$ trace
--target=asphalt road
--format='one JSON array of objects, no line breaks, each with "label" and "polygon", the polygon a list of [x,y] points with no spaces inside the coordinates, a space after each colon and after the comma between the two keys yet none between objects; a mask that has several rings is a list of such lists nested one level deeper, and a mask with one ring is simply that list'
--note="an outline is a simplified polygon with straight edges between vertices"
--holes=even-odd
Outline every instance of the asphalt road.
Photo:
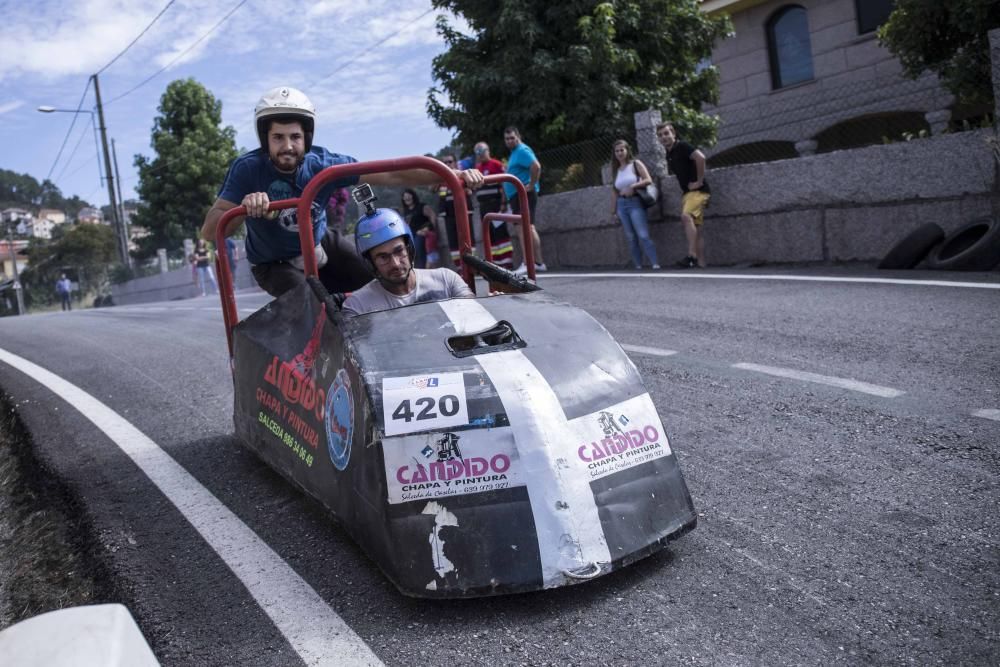
[{"label": "asphalt road", "polygon": [[[789,280],[804,273],[786,270],[779,280],[760,279],[765,272],[743,271],[731,280],[711,271],[680,277],[657,275],[543,277],[547,291],[589,311],[629,350],[653,397],[699,512],[699,527],[658,554],[619,572],[579,586],[538,593],[465,601],[422,601],[401,597],[326,513],[241,447],[232,434],[232,391],[218,301],[209,299],[0,319],[0,349],[36,363],[103,402],[156,443],[263,541],[388,665],[575,664],[795,665],[808,664],[997,664],[1000,660],[1000,291],[1000,276],[903,272],[892,274],[827,269],[809,276],[969,281],[995,287]],[[107,435],[37,380],[0,361],[0,387],[12,396],[41,456],[79,498],[121,594],[163,665],[301,665],[300,654],[203,536]],[[332,632],[304,613],[299,632],[322,640]],[[246,293],[238,301],[244,316],[267,301],[261,293]]]}]

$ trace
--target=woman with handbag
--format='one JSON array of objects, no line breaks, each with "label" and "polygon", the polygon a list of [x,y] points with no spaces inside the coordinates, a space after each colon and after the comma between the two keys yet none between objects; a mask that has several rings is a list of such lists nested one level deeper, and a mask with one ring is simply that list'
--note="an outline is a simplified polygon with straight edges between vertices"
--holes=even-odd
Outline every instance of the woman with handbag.
[{"label": "woman with handbag", "polygon": [[[655,246],[650,237],[646,207],[655,201],[655,196],[647,191],[654,185],[646,166],[639,160],[635,158],[627,141],[618,139],[613,145],[612,176],[614,186],[612,190],[612,214],[621,222],[630,250],[635,269],[642,269],[642,254],[645,254],[653,269],[660,269]],[[646,205],[639,194],[646,195],[650,203]]]}]

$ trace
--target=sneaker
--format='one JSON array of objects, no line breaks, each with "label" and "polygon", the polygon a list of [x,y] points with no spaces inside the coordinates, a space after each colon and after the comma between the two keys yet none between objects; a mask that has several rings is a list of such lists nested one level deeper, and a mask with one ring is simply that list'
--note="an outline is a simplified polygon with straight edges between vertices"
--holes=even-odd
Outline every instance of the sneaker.
[{"label": "sneaker", "polygon": [[536,263],[535,266],[535,271],[538,272],[543,272],[547,271],[547,266],[543,263]]},{"label": "sneaker", "polygon": [[653,264],[650,269],[657,270],[661,269],[661,266],[658,264]]},{"label": "sneaker", "polygon": [[526,275],[528,270],[525,263],[522,263],[518,268],[514,269],[514,273],[518,275]]},{"label": "sneaker", "polygon": [[683,259],[676,264],[682,268],[692,268],[697,267],[697,261],[695,257],[688,256]]}]

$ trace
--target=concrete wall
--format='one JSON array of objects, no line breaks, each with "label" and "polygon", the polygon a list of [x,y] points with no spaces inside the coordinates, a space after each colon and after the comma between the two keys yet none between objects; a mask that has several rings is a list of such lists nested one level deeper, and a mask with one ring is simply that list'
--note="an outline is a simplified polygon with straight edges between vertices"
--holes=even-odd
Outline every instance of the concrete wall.
[{"label": "concrete wall", "polygon": [[[711,171],[708,176],[714,194],[704,225],[708,262],[713,265],[795,262],[878,260],[900,238],[924,222],[936,222],[948,231],[976,216],[990,215],[994,166],[988,142],[994,131],[981,130],[884,145]],[[611,217],[611,187],[595,187],[540,197],[538,215],[546,262],[551,268],[624,267],[631,264],[620,224]],[[674,177],[661,177],[661,201],[650,211],[651,231],[663,265],[682,259],[687,250],[679,223],[680,193]]]},{"label": "concrete wall", "polygon": [[[137,279],[125,283],[112,286],[112,297],[115,305],[125,305],[192,298],[201,294],[196,280],[190,267],[186,266],[183,268]],[[238,262],[234,283],[237,289],[249,288],[256,285],[250,273],[250,265],[246,260]],[[209,294],[214,294],[209,286]]]}]

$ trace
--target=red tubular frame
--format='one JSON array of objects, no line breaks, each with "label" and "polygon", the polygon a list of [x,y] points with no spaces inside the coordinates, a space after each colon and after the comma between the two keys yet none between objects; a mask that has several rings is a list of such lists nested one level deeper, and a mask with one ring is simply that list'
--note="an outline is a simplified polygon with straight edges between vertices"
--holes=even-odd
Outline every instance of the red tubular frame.
[{"label": "red tubular frame", "polygon": [[529,279],[534,281],[536,277],[533,249],[532,224],[527,194],[524,184],[516,177],[508,173],[485,176],[485,184],[508,182],[514,184],[517,191],[521,213],[517,214],[497,213],[489,213],[482,217],[481,225],[484,253],[484,259],[491,262],[493,261],[491,244],[489,236],[489,225],[495,220],[501,220],[515,224],[521,224],[522,228],[521,238],[522,252]]},{"label": "red tubular frame", "polygon": [[[246,209],[242,206],[238,206],[225,212],[217,224],[215,241],[216,245],[216,265],[218,277],[219,290],[230,357],[233,357],[232,329],[239,320],[235,299],[234,281],[226,250],[226,241],[230,224],[235,218],[246,215]],[[299,205],[299,198],[269,202],[268,210],[271,211],[295,207]]]},{"label": "red tubular frame", "polygon": [[[268,211],[296,207],[298,224],[305,275],[318,277],[311,213],[311,206],[320,189],[333,180],[373,173],[391,172],[415,169],[422,169],[436,173],[454,194],[464,192],[464,184],[454,171],[436,159],[423,156],[415,156],[395,159],[350,163],[328,167],[312,178],[299,198],[276,201],[269,204]],[[246,207],[238,206],[225,212],[219,222],[216,231],[216,260],[220,296],[229,351],[231,360],[233,355],[232,329],[239,321],[236,305],[232,273],[225,250],[225,242],[231,221],[246,214]],[[471,236],[468,221],[468,209],[465,196],[455,196],[455,207],[460,255],[472,253]],[[534,279],[534,263],[527,260],[532,259],[530,245],[530,223],[525,189],[517,178],[506,174],[485,177],[488,183],[509,180],[517,184],[521,208],[529,237],[529,243],[525,250],[530,276]],[[475,294],[475,281],[471,267],[463,265],[463,278]]]}]

